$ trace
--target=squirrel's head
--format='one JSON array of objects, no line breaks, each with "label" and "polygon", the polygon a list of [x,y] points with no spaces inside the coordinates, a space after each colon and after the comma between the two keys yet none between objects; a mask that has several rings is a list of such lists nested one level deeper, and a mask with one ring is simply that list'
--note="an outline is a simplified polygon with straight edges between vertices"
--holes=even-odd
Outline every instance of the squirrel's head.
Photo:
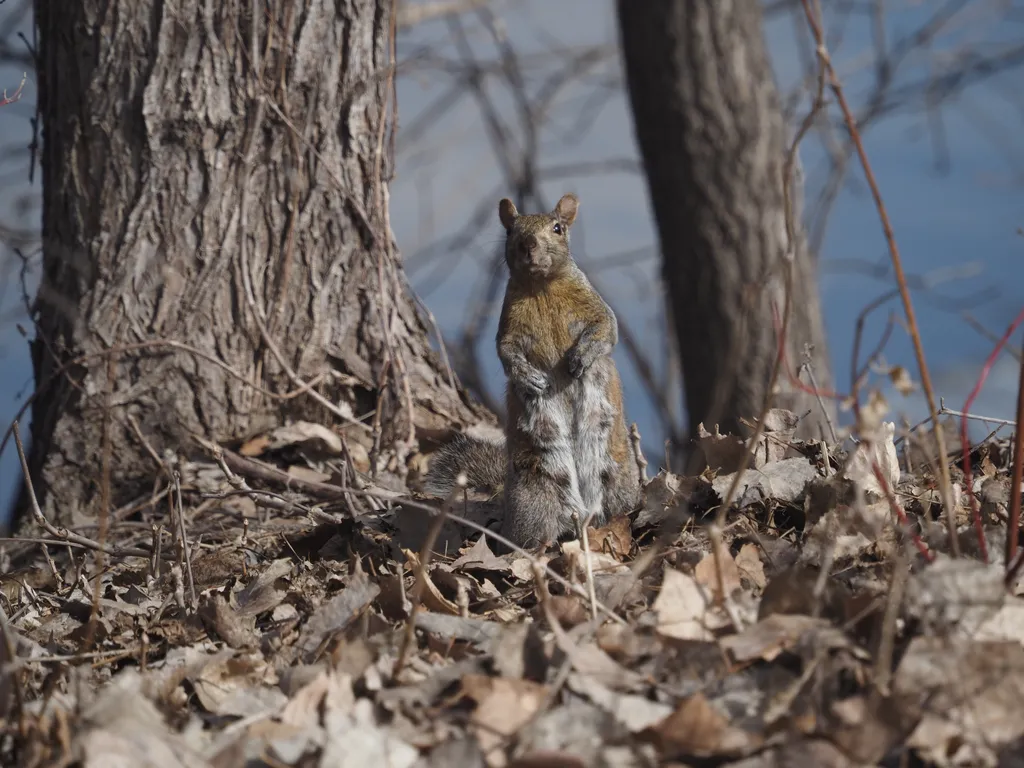
[{"label": "squirrel's head", "polygon": [[570,193],[561,198],[552,212],[540,214],[519,214],[513,202],[506,198],[501,200],[498,208],[500,220],[507,233],[505,254],[510,273],[536,279],[544,279],[555,274],[569,263],[569,231],[577,215],[578,198]]}]

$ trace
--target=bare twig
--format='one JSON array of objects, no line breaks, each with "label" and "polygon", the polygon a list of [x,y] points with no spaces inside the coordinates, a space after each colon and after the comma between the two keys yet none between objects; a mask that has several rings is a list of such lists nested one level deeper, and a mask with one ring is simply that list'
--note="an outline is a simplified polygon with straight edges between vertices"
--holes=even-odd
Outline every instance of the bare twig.
[{"label": "bare twig", "polygon": [[[968,419],[962,415],[960,432],[965,489],[967,493],[978,540],[982,561],[988,563],[988,551],[981,514],[976,496],[973,489],[973,477],[970,457],[971,447],[968,430]],[[1022,309],[992,350],[985,362],[974,386],[965,401],[963,408],[963,414],[969,413],[971,406],[979,393],[1003,347],[1020,323],[1024,321],[1024,309]],[[1015,538],[1008,527],[1007,535],[1007,553],[1009,553],[1010,540]]]},{"label": "bare twig", "polygon": [[635,421],[630,428],[630,437],[634,450],[641,488],[645,485],[647,480],[647,471],[648,463],[643,453],[641,445],[641,437],[639,429]]},{"label": "bare twig", "polygon": [[12,432],[19,457],[31,512],[37,524],[55,539],[95,551],[102,551],[106,554],[118,557],[132,556],[147,558],[151,555],[148,550],[133,548],[123,548],[111,550],[91,539],[56,527],[45,518],[39,505],[32,482],[27,459],[21,439],[18,422],[14,421],[12,425]]},{"label": "bare twig", "polygon": [[810,0],[802,0],[805,15],[815,41],[819,58],[828,75],[830,87],[840,107],[850,138],[853,143],[874,201],[889,249],[896,281],[898,285],[917,362],[922,385],[933,420],[933,431],[939,455],[940,492],[947,517],[948,531],[951,551],[954,556],[959,556],[959,545],[956,528],[955,509],[953,504],[949,468],[945,460],[945,437],[938,421],[936,401],[913,306],[902,267],[902,262],[885,205],[873,173],[854,118],[831,60],[819,20],[812,9]]},{"label": "bare twig", "polygon": [[1009,516],[1007,526],[1006,559],[1006,566],[1008,570],[1016,552],[1020,526],[1020,520],[1022,509],[1022,483],[1024,483],[1024,357],[1021,361],[1016,410],[1016,418],[1017,422],[1015,431],[1011,475],[1010,497],[1008,510]]},{"label": "bare twig", "polygon": [[429,577],[427,569],[434,553],[433,549],[442,528],[447,519],[449,509],[459,492],[464,490],[464,486],[456,483],[445,500],[439,513],[434,515],[420,551],[415,568],[415,582],[411,595],[411,607],[407,619],[398,656],[392,671],[392,677],[397,678],[407,662],[415,636],[416,616],[422,605],[422,599]]},{"label": "bare twig", "polygon": [[875,671],[873,679],[875,694],[883,696],[888,696],[898,619],[901,611],[904,590],[909,576],[909,570],[904,550],[900,549],[898,555],[892,560],[892,570],[884,614],[880,630],[879,643],[875,663]]}]

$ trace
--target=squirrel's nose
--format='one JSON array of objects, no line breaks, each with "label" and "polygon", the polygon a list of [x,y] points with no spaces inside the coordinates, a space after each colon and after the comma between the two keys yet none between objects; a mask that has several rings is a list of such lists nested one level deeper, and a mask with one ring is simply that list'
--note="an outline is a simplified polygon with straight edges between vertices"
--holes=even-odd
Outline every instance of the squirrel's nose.
[{"label": "squirrel's nose", "polygon": [[520,249],[525,255],[529,255],[536,251],[539,246],[539,242],[535,234],[531,234],[520,241]]}]

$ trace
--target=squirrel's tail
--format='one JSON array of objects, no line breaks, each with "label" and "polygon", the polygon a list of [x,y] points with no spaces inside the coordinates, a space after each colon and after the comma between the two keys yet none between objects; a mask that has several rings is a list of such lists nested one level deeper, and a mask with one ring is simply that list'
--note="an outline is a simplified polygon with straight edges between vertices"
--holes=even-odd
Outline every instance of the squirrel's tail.
[{"label": "squirrel's tail", "polygon": [[504,441],[494,442],[468,437],[460,433],[447,445],[440,450],[431,458],[429,470],[424,481],[423,488],[426,493],[436,496],[447,497],[455,486],[459,475],[465,473],[467,488],[485,487],[496,490],[504,486],[506,471],[506,450]]}]

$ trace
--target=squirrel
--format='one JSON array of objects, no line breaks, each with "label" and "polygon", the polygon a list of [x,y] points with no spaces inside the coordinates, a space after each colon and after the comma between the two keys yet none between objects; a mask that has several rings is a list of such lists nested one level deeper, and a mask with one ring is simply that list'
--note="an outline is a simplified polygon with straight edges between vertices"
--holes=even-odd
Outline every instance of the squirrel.
[{"label": "squirrel", "polygon": [[503,535],[522,547],[551,543],[576,530],[572,516],[600,525],[611,517],[634,510],[640,500],[640,477],[634,447],[627,431],[620,377],[610,354],[618,340],[617,318],[574,261],[569,249],[569,232],[578,212],[578,197],[566,193],[550,213],[520,215],[511,199],[499,201],[499,219],[506,231],[505,258],[510,273],[496,338],[498,355],[507,378],[505,441],[495,442],[459,435],[433,457],[423,488],[429,493],[447,497],[462,473],[470,487],[504,487]]}]

